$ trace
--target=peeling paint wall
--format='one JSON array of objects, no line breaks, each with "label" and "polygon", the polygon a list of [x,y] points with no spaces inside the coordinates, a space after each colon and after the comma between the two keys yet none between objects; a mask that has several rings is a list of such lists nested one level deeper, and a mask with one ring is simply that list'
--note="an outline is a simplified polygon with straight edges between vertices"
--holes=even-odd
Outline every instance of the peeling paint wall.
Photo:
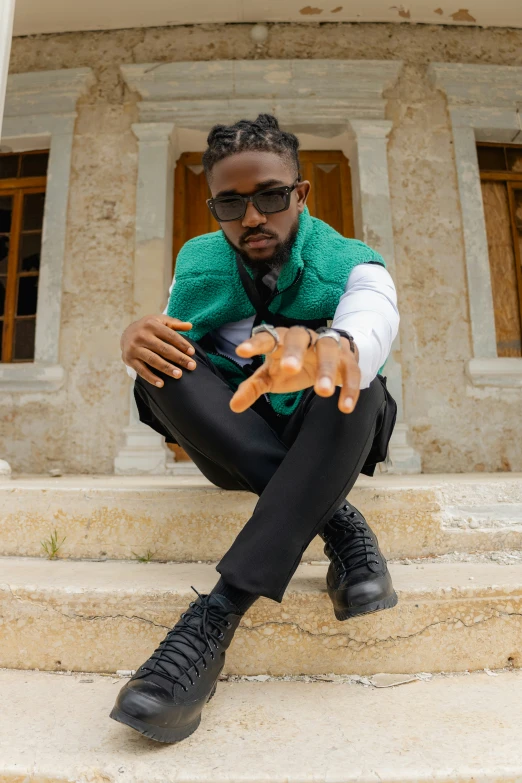
[{"label": "peeling paint wall", "polygon": [[19,72],[91,66],[98,81],[80,105],[73,151],[60,356],[67,373],[66,386],[56,394],[0,394],[0,452],[18,472],[43,472],[58,467],[67,472],[110,473],[128,418],[128,384],[119,356],[119,335],[131,319],[137,146],[130,125],[137,120],[136,97],[126,90],[117,71],[120,63],[222,59],[289,58],[401,59],[406,63],[399,82],[389,95],[388,116],[395,123],[389,146],[389,158],[397,267],[396,278],[401,304],[406,417],[426,472],[522,470],[522,443],[518,435],[522,405],[522,390],[476,389],[465,380],[464,363],[472,356],[461,220],[451,136],[445,99],[427,83],[426,70],[429,61],[522,65],[522,30],[390,25],[308,24],[271,25],[267,45],[258,50],[250,37],[250,25],[212,25],[56,35],[14,39],[10,71]]}]

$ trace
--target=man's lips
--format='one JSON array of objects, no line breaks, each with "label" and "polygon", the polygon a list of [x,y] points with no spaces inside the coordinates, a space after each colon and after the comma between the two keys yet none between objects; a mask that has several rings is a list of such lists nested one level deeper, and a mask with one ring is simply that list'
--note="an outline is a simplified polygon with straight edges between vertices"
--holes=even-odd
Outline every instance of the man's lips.
[{"label": "man's lips", "polygon": [[263,248],[269,245],[274,238],[266,235],[254,235],[249,237],[245,240],[245,244],[250,248],[255,249]]}]

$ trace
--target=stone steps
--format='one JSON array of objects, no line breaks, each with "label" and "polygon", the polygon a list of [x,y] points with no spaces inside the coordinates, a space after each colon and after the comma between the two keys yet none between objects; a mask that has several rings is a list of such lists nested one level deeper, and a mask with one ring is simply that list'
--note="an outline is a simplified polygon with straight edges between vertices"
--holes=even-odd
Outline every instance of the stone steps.
[{"label": "stone steps", "polygon": [[99,781],[125,783],[164,783],[173,779],[178,783],[373,783],[471,783],[513,783],[522,781],[522,762],[520,753],[522,685],[522,672],[508,672],[493,676],[480,674],[416,681],[396,687],[378,689],[350,683],[256,682],[219,683],[216,695],[204,711],[201,727],[192,737],[175,746],[159,746],[107,717],[123,681],[89,675],[60,676],[51,674],[2,671],[0,677],[3,708],[0,712],[0,782],[28,781],[55,783],[59,781]]},{"label": "stone steps", "polygon": [[[222,491],[213,487],[200,476],[170,477],[107,477],[82,476],[55,478],[22,478],[0,483],[0,555],[39,557],[43,555],[41,542],[56,530],[60,539],[65,536],[59,557],[129,559],[150,553],[154,559],[183,562],[219,560],[252,512],[256,498],[248,493]],[[384,552],[391,558],[430,556],[454,551],[473,552],[507,549],[522,549],[522,479],[516,474],[389,476],[381,474],[372,479],[363,477],[357,483],[349,499],[363,512],[378,535]],[[305,554],[305,560],[324,559],[321,542],[317,538]]]},{"label": "stone steps", "polygon": [[[266,674],[277,675],[435,671],[459,671],[522,665],[522,568],[491,563],[427,563],[423,565],[391,565],[391,571],[400,600],[398,607],[341,623],[336,621],[324,586],[325,566],[301,565],[281,605],[264,599],[257,602],[245,618],[227,658],[227,672],[235,674]],[[213,565],[110,562],[45,561],[41,559],[7,558],[0,560],[0,666],[11,668],[111,672],[138,668],[194,597],[190,585],[205,593],[217,578]]]}]

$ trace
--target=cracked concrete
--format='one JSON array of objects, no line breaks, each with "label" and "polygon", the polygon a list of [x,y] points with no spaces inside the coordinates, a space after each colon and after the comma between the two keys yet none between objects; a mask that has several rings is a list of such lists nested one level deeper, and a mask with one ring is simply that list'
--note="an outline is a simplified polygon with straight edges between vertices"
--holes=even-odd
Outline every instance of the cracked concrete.
[{"label": "cracked concrete", "polygon": [[[340,673],[361,673],[464,670],[520,665],[520,636],[522,629],[522,580],[519,568],[489,564],[431,564],[424,566],[391,566],[392,574],[400,600],[397,608],[342,623],[336,622],[324,585],[324,567],[300,566],[282,605],[261,598],[245,617],[227,659],[226,673],[284,675]],[[4,559],[0,601],[0,666],[54,670],[111,671],[136,669],[149,655],[194,596],[190,584],[206,592],[216,580],[213,566],[192,564],[75,563]]]}]

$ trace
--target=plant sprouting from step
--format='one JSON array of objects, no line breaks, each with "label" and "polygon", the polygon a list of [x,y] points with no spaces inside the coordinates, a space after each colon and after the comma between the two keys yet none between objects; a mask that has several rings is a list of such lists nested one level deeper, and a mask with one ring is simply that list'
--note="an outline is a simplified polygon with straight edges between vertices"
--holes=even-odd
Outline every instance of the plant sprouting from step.
[{"label": "plant sprouting from step", "polygon": [[149,549],[148,548],[146,552],[143,556],[138,554],[133,551],[132,553],[137,562],[143,563],[147,563],[151,562],[157,552]]},{"label": "plant sprouting from step", "polygon": [[66,539],[65,535],[60,541],[56,529],[48,538],[44,539],[41,543],[42,548],[49,560],[53,560],[57,558],[60,550]]}]

